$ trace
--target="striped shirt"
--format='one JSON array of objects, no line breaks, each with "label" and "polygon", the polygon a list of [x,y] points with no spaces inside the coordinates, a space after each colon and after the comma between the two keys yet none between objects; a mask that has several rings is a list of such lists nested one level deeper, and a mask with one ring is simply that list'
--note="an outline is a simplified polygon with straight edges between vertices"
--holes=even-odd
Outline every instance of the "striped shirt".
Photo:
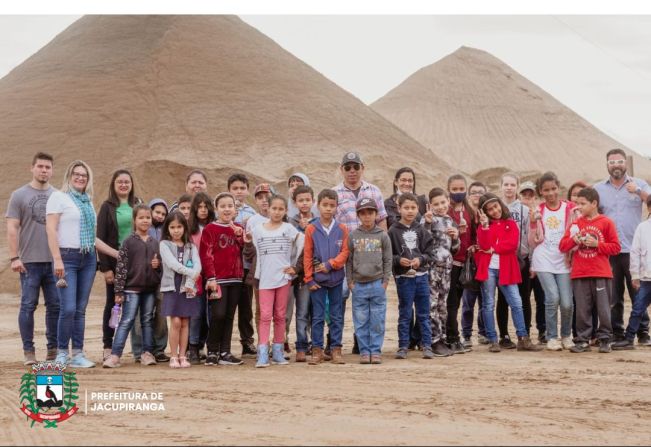
[{"label": "striped shirt", "polygon": [[338,205],[335,217],[336,221],[345,225],[350,233],[354,230],[358,228],[360,224],[357,217],[356,208],[356,201],[362,198],[370,198],[376,201],[378,209],[378,214],[376,220],[376,224],[387,218],[387,213],[385,209],[383,196],[379,188],[373,184],[363,181],[357,197],[354,192],[342,183],[333,188],[337,192],[338,198]]}]

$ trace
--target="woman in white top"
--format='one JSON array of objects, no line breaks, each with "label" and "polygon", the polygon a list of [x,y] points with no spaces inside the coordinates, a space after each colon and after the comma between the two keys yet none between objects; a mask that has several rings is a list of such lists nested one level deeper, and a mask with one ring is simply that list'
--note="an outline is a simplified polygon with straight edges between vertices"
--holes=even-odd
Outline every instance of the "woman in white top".
[{"label": "woman in white top", "polygon": [[[117,251],[95,237],[96,215],[92,202],[92,172],[85,162],[78,160],[71,163],[66,170],[62,190],[54,192],[49,198],[46,207],[46,228],[49,247],[53,258],[54,274],[59,280],[57,284],[60,303],[60,311],[57,332],[58,353],[55,361],[69,366],[89,368],[96,365],[84,356],[83,350],[85,323],[85,313],[97,267],[96,248],[105,254],[117,258]],[[69,355],[69,345],[72,338],[72,356]]]}]

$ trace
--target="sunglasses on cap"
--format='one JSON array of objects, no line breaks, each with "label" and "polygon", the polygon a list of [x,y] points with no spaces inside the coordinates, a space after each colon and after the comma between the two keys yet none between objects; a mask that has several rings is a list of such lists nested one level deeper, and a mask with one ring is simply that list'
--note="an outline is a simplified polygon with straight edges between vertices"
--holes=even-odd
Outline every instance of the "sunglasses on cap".
[{"label": "sunglasses on cap", "polygon": [[348,172],[352,169],[356,170],[354,171],[358,171],[361,169],[361,165],[356,163],[350,163],[352,164],[347,164],[343,167],[346,172]]}]

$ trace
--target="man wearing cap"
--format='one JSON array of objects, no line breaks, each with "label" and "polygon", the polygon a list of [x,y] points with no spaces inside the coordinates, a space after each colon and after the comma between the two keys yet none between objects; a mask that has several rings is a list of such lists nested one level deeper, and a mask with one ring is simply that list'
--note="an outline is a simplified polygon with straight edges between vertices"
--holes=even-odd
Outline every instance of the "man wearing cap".
[{"label": "man wearing cap", "polygon": [[[630,252],[634,233],[641,220],[643,205],[651,192],[651,187],[642,179],[627,176],[626,153],[621,149],[617,148],[609,151],[606,155],[609,178],[594,185],[594,189],[599,193],[600,206],[605,214],[615,222],[621,246],[620,254],[610,257],[610,262],[613,274],[613,298],[614,302],[611,312],[613,335],[614,341],[620,341],[624,339],[625,328],[624,323],[624,285],[628,291],[630,297],[634,301],[636,293],[632,286],[630,270]],[[651,345],[651,339],[649,335],[649,315],[645,310],[637,335],[639,344],[646,345]]]},{"label": "man wearing cap", "polygon": [[[356,203],[359,199],[366,198],[373,199],[377,205],[377,213],[376,222],[379,227],[386,232],[387,228],[386,220],[388,216],[384,206],[384,200],[380,189],[376,186],[363,180],[364,166],[362,159],[359,153],[355,152],[348,152],[343,157],[340,166],[340,170],[344,181],[333,188],[336,192],[338,196],[338,203],[335,218],[338,223],[344,224],[347,228],[350,235],[359,225],[356,209]],[[349,293],[347,285],[347,281],[344,281],[344,288],[343,292],[344,302],[344,314]],[[356,337],[353,351],[354,355],[358,353]]]}]

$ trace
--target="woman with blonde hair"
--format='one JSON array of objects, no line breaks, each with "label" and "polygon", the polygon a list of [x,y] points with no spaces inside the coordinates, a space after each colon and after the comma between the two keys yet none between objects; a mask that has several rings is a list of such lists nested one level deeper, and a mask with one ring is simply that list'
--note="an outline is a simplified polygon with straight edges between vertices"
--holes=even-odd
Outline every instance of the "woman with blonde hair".
[{"label": "woman with blonde hair", "polygon": [[[61,191],[56,191],[49,197],[46,207],[46,229],[49,247],[52,254],[54,273],[58,280],[57,285],[60,303],[60,312],[57,330],[58,350],[55,362],[75,367],[90,368],[96,364],[87,359],[83,352],[85,321],[85,313],[97,267],[96,248],[102,253],[117,258],[117,251],[95,237],[96,215],[92,202],[93,186],[93,175],[89,166],[81,160],[75,160],[67,167]],[[69,353],[69,344],[72,339],[72,357]]]}]

